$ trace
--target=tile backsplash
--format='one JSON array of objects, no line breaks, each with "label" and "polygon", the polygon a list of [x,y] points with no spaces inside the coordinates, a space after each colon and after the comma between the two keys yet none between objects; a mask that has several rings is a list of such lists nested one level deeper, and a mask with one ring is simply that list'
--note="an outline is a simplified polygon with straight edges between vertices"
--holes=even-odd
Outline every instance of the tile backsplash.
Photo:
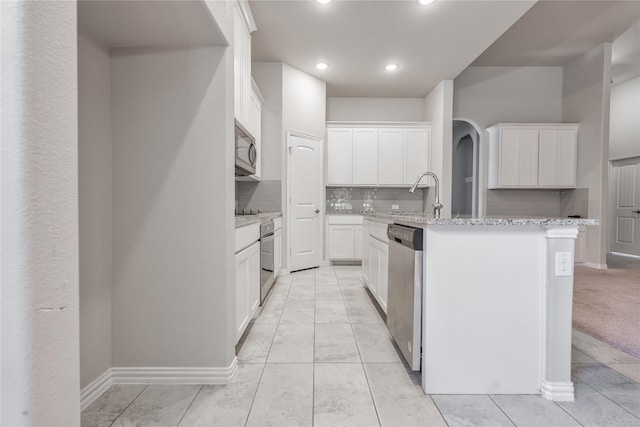
[{"label": "tile backsplash", "polygon": [[236,181],[235,201],[236,205],[236,210],[248,210],[253,209],[254,211],[259,209],[264,212],[282,212],[282,180],[264,180],[259,182],[251,181]]},{"label": "tile backsplash", "polygon": [[326,187],[326,213],[339,213],[369,211],[389,211],[393,210],[393,205],[398,205],[398,211],[411,212],[422,212],[424,204],[424,194],[425,190],[419,189],[413,194],[409,193],[408,188],[367,188],[345,187]]},{"label": "tile backsplash", "polygon": [[566,217],[570,215],[580,215],[584,218],[588,218],[588,189],[552,190],[507,190],[502,189],[498,190],[487,190],[487,215],[500,216],[521,216]]}]

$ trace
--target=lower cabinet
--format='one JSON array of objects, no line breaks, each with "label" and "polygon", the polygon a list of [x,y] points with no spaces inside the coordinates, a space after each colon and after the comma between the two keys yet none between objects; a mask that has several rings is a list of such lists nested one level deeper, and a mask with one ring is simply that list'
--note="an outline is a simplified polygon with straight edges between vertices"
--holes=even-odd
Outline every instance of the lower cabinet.
[{"label": "lower cabinet", "polygon": [[274,232],[274,274],[276,279],[282,267],[282,232],[280,228]]},{"label": "lower cabinet", "polygon": [[235,255],[236,275],[236,343],[240,339],[254,315],[260,303],[260,243],[256,242]]},{"label": "lower cabinet", "polygon": [[586,227],[582,226],[579,229],[578,235],[575,241],[574,262],[577,263],[586,263],[586,246],[587,240]]},{"label": "lower cabinet", "polygon": [[362,258],[363,275],[365,283],[372,294],[376,299],[382,309],[386,314],[387,308],[388,282],[388,241],[379,240],[385,238],[381,231],[382,229],[386,228],[386,224],[368,220],[363,220],[363,242],[361,246],[363,251]]},{"label": "lower cabinet", "polygon": [[330,260],[361,260],[362,256],[362,224],[363,220],[362,216],[356,215],[329,215],[327,221],[327,258]]}]

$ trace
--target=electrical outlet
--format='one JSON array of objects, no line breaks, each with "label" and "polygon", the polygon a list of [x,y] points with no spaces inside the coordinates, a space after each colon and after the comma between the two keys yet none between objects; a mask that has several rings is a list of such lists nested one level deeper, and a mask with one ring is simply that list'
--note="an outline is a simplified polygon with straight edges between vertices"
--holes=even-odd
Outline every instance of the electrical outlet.
[{"label": "electrical outlet", "polygon": [[555,259],[556,263],[555,264],[556,270],[555,275],[559,277],[568,276],[573,276],[573,258],[571,252],[556,252],[555,254],[556,258]]},{"label": "electrical outlet", "polygon": [[393,209],[391,210],[397,210],[399,209],[399,205],[395,204],[392,204],[391,208]]}]

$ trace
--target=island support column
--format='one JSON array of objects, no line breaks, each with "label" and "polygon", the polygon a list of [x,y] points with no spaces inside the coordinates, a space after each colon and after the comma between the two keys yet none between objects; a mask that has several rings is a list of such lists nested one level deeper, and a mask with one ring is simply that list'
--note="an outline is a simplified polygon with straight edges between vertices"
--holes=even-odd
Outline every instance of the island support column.
[{"label": "island support column", "polygon": [[[546,244],[546,263],[547,261],[545,288],[546,299],[544,316],[545,320],[545,344],[543,348],[543,375],[541,388],[542,396],[547,399],[557,401],[574,401],[574,388],[571,378],[572,313],[574,271],[573,270],[575,240],[578,234],[577,227],[547,228],[545,232]],[[570,253],[567,272],[557,274],[557,253]]]}]

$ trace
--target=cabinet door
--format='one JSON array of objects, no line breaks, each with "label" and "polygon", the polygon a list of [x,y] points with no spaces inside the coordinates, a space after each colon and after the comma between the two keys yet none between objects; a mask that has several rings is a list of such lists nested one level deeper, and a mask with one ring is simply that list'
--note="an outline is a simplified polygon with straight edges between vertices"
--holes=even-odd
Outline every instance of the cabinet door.
[{"label": "cabinet door", "polygon": [[556,187],[575,187],[576,175],[576,163],[577,135],[576,131],[569,129],[559,129],[557,130],[541,130],[539,138],[539,168],[538,183],[541,186]]},{"label": "cabinet door", "polygon": [[328,225],[328,259],[353,259],[355,255],[355,249],[354,245],[355,241],[355,229],[353,225]]},{"label": "cabinet door", "polygon": [[387,310],[388,279],[388,245],[381,242],[379,242],[378,246],[379,268],[378,300],[382,309],[386,314]]},{"label": "cabinet door", "polygon": [[378,181],[378,130],[367,128],[355,128],[353,131],[353,184],[366,185],[377,185]]},{"label": "cabinet door", "polygon": [[530,130],[505,129],[501,131],[500,140],[500,159],[499,163],[500,171],[500,186],[536,186],[538,178],[538,130]]},{"label": "cabinet door", "polygon": [[[423,172],[430,171],[429,155],[430,137],[430,129],[404,129],[404,184],[413,184],[419,175]],[[430,186],[432,181],[429,179],[425,181],[425,186]]]},{"label": "cabinet door", "polygon": [[380,260],[378,253],[379,251],[376,244],[377,240],[369,235],[368,240],[368,248],[370,265],[369,266],[369,276],[368,287],[372,294],[377,298],[378,288],[379,284],[380,264],[379,266]]},{"label": "cabinet door", "polygon": [[353,164],[353,152],[352,129],[334,128],[327,129],[327,181],[328,185],[351,184],[353,179]]},{"label": "cabinet door", "polygon": [[404,168],[403,161],[404,157],[403,148],[403,129],[379,129],[379,156],[380,160],[379,169],[379,184],[396,185],[404,183]]},{"label": "cabinet door", "polygon": [[354,251],[355,249],[354,258],[357,259],[362,259],[362,245],[363,227],[362,225],[358,225],[356,226],[355,227],[355,238]]},{"label": "cabinet door", "polygon": [[368,286],[370,274],[370,262],[369,239],[370,239],[369,232],[369,228],[370,220],[363,220],[362,231],[361,251],[362,261],[362,272],[364,281]]},{"label": "cabinet door", "polygon": [[260,302],[260,277],[261,273],[260,258],[260,243],[257,242],[249,248],[248,271],[247,275],[248,277],[247,308],[248,318],[249,322],[253,317]]},{"label": "cabinet door", "polygon": [[245,125],[247,118],[251,113],[252,106],[250,101],[251,91],[251,36],[249,31],[243,21],[242,46],[242,102],[243,118]]},{"label": "cabinet door", "polygon": [[281,268],[282,262],[282,238],[281,229],[274,232],[274,274],[277,277]]},{"label": "cabinet door", "polygon": [[238,9],[234,7],[234,26],[233,33],[234,39],[233,43],[234,55],[234,117],[243,123],[242,89],[243,83],[242,60],[243,62],[243,47],[244,41],[242,33],[245,31],[245,25]]},{"label": "cabinet door", "polygon": [[251,248],[248,248],[235,255],[236,271],[236,320],[235,324],[236,328],[236,343],[241,337],[241,336],[249,322],[249,314],[247,305],[249,284],[249,279],[248,275],[249,269],[249,256]]}]

